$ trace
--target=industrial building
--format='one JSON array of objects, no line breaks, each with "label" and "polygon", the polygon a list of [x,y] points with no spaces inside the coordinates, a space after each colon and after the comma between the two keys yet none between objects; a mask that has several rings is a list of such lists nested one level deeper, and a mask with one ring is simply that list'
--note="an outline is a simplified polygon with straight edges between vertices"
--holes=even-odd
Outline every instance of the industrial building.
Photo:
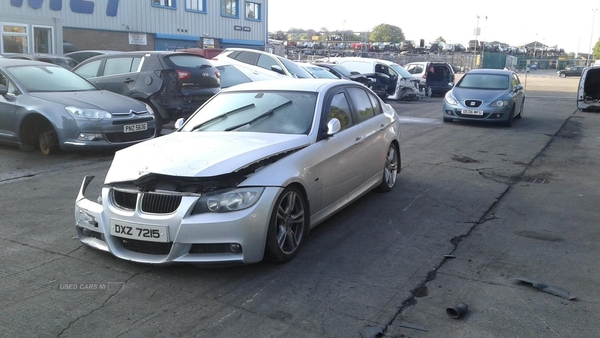
[{"label": "industrial building", "polygon": [[170,50],[189,47],[212,48],[242,47],[263,50],[268,48],[267,14],[268,0],[121,0],[3,0],[0,4],[0,54],[25,53],[44,53],[61,54],[77,50],[95,49],[129,51],[148,50]]}]

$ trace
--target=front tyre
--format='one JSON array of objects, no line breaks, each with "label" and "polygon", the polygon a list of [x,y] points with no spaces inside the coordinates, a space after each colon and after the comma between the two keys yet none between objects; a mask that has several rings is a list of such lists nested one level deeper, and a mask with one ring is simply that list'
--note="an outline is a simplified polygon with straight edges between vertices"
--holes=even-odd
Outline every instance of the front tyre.
[{"label": "front tyre", "polygon": [[58,153],[60,149],[58,141],[58,137],[54,129],[49,131],[45,131],[40,133],[39,138],[39,147],[41,151],[44,155],[50,155]]},{"label": "front tyre", "polygon": [[392,142],[389,146],[386,156],[386,160],[383,172],[383,178],[381,183],[378,187],[379,192],[387,192],[391,191],[394,187],[396,183],[400,160],[399,159],[399,152],[396,145]]},{"label": "front tyre", "polygon": [[560,77],[562,78],[566,78],[566,74],[564,73],[560,73]]},{"label": "front tyre", "polygon": [[300,190],[296,187],[290,186],[283,191],[276,201],[270,221],[267,235],[266,252],[270,260],[281,263],[290,261],[295,255],[301,245],[308,228],[309,217],[307,204]]}]

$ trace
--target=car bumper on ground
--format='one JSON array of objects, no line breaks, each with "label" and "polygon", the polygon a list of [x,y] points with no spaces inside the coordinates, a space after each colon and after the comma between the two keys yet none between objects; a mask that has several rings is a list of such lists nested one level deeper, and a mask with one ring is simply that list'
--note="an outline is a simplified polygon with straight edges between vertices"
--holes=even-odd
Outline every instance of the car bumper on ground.
[{"label": "car bumper on ground", "polygon": [[[180,205],[173,213],[156,214],[142,212],[138,206],[133,210],[125,210],[117,205],[111,196],[111,187],[102,187],[102,203],[98,203],[84,197],[85,192],[93,177],[87,176],[83,181],[75,206],[75,225],[76,235],[82,243],[94,248],[111,253],[118,258],[143,263],[159,264],[182,263],[207,264],[214,263],[234,263],[243,264],[259,262],[263,259],[268,226],[272,208],[281,188],[268,186],[263,192],[260,198],[252,207],[235,212],[191,214],[200,196],[182,195]],[[122,231],[125,226],[128,231]]]}]

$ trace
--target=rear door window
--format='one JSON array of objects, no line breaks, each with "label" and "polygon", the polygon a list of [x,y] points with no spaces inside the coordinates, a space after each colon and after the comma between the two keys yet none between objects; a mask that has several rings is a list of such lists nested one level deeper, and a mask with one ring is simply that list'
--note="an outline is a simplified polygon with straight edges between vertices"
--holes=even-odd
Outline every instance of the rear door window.
[{"label": "rear door window", "polygon": [[133,57],[117,57],[113,58],[107,58],[104,69],[104,76],[114,75],[121,74],[129,73],[137,71],[137,65],[139,65],[139,60],[134,62],[135,58]]},{"label": "rear door window", "polygon": [[257,63],[258,53],[248,52],[238,52],[240,53],[232,58],[236,59],[238,61],[249,64],[254,65]]},{"label": "rear door window", "polygon": [[355,88],[348,88],[349,95],[352,99],[356,111],[357,123],[360,123],[369,119],[374,116],[374,110],[371,101],[368,96],[366,91],[361,88],[353,87]]}]

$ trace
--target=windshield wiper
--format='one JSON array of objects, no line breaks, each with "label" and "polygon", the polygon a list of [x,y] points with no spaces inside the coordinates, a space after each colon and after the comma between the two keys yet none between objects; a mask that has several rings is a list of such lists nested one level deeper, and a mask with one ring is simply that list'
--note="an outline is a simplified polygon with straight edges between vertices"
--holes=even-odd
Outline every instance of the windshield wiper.
[{"label": "windshield wiper", "polygon": [[262,118],[272,114],[277,110],[292,103],[292,102],[293,101],[289,100],[285,102],[273,108],[272,108],[265,112],[246,122],[226,128],[225,131],[229,131],[234,130],[243,126],[252,124],[254,122]]},{"label": "windshield wiper", "polygon": [[220,115],[218,115],[206,121],[205,121],[198,125],[194,126],[191,130],[194,131],[199,129],[204,126],[217,120],[223,119],[227,117],[229,115],[231,115],[244,110],[255,106],[254,102],[249,104],[236,108],[225,113]]}]

